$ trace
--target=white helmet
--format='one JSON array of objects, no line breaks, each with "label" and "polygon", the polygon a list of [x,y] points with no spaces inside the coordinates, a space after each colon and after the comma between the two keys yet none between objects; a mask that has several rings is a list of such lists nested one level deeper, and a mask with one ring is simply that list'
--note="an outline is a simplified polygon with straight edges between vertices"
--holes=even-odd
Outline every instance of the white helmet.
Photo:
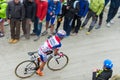
[{"label": "white helmet", "polygon": [[63,30],[59,30],[56,34],[58,37],[63,38],[66,36],[66,32]]}]

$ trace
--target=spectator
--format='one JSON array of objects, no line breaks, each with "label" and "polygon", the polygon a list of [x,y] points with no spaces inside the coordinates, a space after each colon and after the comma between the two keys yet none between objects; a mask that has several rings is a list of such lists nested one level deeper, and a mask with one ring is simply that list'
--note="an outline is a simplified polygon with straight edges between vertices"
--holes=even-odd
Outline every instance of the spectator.
[{"label": "spectator", "polygon": [[46,29],[42,34],[42,36],[46,35],[48,32],[49,21],[51,23],[50,26],[50,37],[52,35],[54,31],[54,27],[57,15],[60,13],[61,6],[61,2],[58,0],[49,0],[48,3],[48,8],[46,18]]},{"label": "spectator", "polygon": [[81,25],[81,21],[86,15],[88,11],[89,4],[88,0],[79,0],[80,2],[79,3],[80,7],[79,11],[77,15],[75,15],[75,17],[73,21],[72,27],[74,27],[75,21],[76,19],[77,21],[77,25],[76,25],[74,30],[73,28],[74,32],[73,30],[73,35],[77,35],[80,27]]},{"label": "spectator", "polygon": [[74,4],[75,0],[68,0],[67,2],[66,11],[64,19],[63,29],[66,31],[66,36],[69,36],[71,31],[72,23],[74,18],[74,14],[77,14],[78,11],[75,9],[74,8]]},{"label": "spectator", "polygon": [[109,2],[109,0],[105,0],[105,3],[104,8],[100,14],[99,16],[99,20],[98,24],[95,29],[99,29],[101,27],[103,18],[103,15],[105,7]]},{"label": "spectator", "polygon": [[113,23],[112,19],[113,19],[118,11],[120,4],[120,0],[111,0],[110,5],[110,7],[108,13],[106,23],[107,21],[107,27],[110,27],[111,25],[111,23]]},{"label": "spectator", "polygon": [[24,34],[26,39],[29,39],[30,37],[30,35],[31,25],[34,20],[35,13],[36,11],[36,7],[34,2],[32,1],[34,0],[24,0],[23,4],[25,9],[25,17],[22,22],[23,22],[23,26],[22,24]]},{"label": "spectator", "polygon": [[61,3],[61,8],[62,8],[60,12],[60,14],[58,14],[57,19],[57,23],[55,31],[56,34],[58,30],[59,26],[60,27],[62,20],[63,22],[63,18],[65,15],[66,11],[66,7],[67,3],[66,0],[60,0],[62,4]]},{"label": "spectator", "polygon": [[3,37],[4,35],[4,23],[6,16],[6,12],[7,4],[6,0],[0,0],[0,37]]},{"label": "spectator", "polygon": [[22,4],[21,4],[19,0],[12,0],[14,1],[10,1],[8,4],[7,11],[7,17],[8,21],[10,24],[11,40],[10,38],[9,43],[17,43],[19,41],[20,37],[20,23],[23,18],[24,18],[25,14],[24,8]]},{"label": "spectator", "polygon": [[34,27],[35,25],[35,33],[37,37],[34,41],[38,40],[40,37],[40,36],[42,29],[42,23],[46,15],[48,7],[48,1],[46,0],[35,0],[37,6],[36,17],[36,21]]},{"label": "spectator", "polygon": [[87,16],[80,29],[84,29],[83,28],[88,22],[91,17],[92,17],[92,21],[86,34],[89,35],[91,31],[95,25],[97,18],[100,14],[102,11],[104,7],[104,0],[90,0],[89,12],[88,12]]},{"label": "spectator", "polygon": [[96,69],[93,71],[92,80],[109,80],[111,78],[113,70],[112,71],[113,64],[111,60],[108,59],[104,60],[103,67],[103,69],[102,70],[98,69]]}]

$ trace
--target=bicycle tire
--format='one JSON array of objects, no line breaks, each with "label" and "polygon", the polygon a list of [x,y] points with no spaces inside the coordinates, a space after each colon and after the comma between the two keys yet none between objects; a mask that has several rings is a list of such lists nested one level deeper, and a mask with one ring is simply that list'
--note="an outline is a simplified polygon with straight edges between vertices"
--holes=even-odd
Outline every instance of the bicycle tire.
[{"label": "bicycle tire", "polygon": [[[51,67],[50,65],[53,65],[55,62],[51,62],[53,58],[54,61],[56,60],[51,56],[48,57],[47,67],[51,70],[53,71],[57,71],[62,69],[67,66],[69,59],[67,55],[63,54],[63,56],[62,57],[58,57],[59,60],[63,59],[62,58],[66,59],[66,60],[65,64],[62,64],[62,66],[58,68]],[[57,65],[56,63],[55,65]],[[58,56],[59,56],[59,55],[58,54]],[[59,65],[59,64],[58,63],[58,65]]]},{"label": "bicycle tire", "polygon": [[[27,60],[20,63],[16,67],[15,69],[15,75],[20,78],[28,78],[28,77],[31,77],[35,73],[36,70],[35,70],[37,68],[37,64],[34,61],[31,61],[31,60]],[[28,75],[26,73],[24,73],[25,72],[25,69],[27,70],[27,68],[25,68],[25,67],[28,67],[28,68],[32,69],[32,68],[35,68],[33,69],[33,72],[31,72],[31,74],[28,73]],[[20,67],[23,66],[23,64],[25,64],[24,71],[22,72],[22,69],[20,69],[20,72],[22,72],[23,73],[23,75],[20,75],[20,73],[18,73],[18,71]],[[33,67],[31,66],[32,63]],[[28,71],[28,72],[30,72]],[[30,66],[29,65],[30,65]]]}]

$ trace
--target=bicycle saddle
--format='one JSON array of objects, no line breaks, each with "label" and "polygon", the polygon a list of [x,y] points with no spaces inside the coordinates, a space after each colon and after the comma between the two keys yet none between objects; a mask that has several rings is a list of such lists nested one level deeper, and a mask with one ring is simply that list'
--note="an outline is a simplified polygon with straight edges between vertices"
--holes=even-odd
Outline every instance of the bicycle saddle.
[{"label": "bicycle saddle", "polygon": [[36,52],[28,52],[28,55],[32,56],[33,55],[36,53],[38,53],[38,51],[34,51]]}]

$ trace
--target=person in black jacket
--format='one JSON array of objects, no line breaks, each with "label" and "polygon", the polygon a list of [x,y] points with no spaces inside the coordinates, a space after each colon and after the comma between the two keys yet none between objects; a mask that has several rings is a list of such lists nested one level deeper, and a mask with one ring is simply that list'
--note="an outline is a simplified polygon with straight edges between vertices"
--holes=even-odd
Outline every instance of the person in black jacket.
[{"label": "person in black jacket", "polygon": [[[82,20],[86,15],[88,11],[89,5],[88,0],[78,0],[79,1],[77,6],[77,3],[76,6],[78,7],[79,11],[77,15],[75,13],[74,19],[72,24],[73,32],[72,30],[73,35],[72,33],[73,36],[78,34],[78,32],[82,22]],[[77,19],[77,24],[75,26],[75,22]],[[76,1],[77,1],[77,0],[76,0]]]},{"label": "person in black jacket", "polygon": [[25,38],[28,39],[30,38],[30,33],[31,25],[34,20],[35,15],[36,11],[36,6],[34,1],[32,0],[24,0],[23,3],[25,10],[25,17],[23,21],[22,27]]},{"label": "person in black jacket", "polygon": [[113,64],[111,60],[108,59],[104,60],[103,67],[103,69],[102,70],[96,69],[93,71],[92,80],[109,80],[109,78],[111,78],[113,70],[112,71]]},{"label": "person in black jacket", "polygon": [[[80,27],[81,22],[80,24],[80,16],[79,18],[78,14],[80,10],[80,0],[77,0],[75,1],[73,7],[74,5],[74,10],[75,8],[78,12],[77,11],[75,15],[74,13],[74,18],[72,24],[71,28],[72,27],[71,31],[72,30],[73,31],[72,35],[77,35]],[[75,26],[75,22],[77,21],[77,24]]]},{"label": "person in black jacket", "polygon": [[7,11],[7,15],[8,23],[10,23],[11,38],[9,41],[9,43],[15,43],[19,41],[20,35],[20,25],[21,19],[22,21],[25,15],[24,7],[20,2],[20,0],[13,0],[9,2],[8,5],[6,13]]},{"label": "person in black jacket", "polygon": [[72,24],[74,17],[74,15],[78,13],[78,9],[76,8],[74,8],[74,4],[75,0],[67,0],[66,12],[65,15],[64,19],[63,30],[65,30],[67,34],[67,36],[69,36],[71,31]]},{"label": "person in black jacket", "polygon": [[60,14],[57,15],[57,24],[55,29],[55,33],[57,33],[62,21],[63,21],[63,17],[65,16],[66,10],[67,2],[66,2],[63,0],[63,3],[61,0],[62,6],[61,4],[62,8]]}]

